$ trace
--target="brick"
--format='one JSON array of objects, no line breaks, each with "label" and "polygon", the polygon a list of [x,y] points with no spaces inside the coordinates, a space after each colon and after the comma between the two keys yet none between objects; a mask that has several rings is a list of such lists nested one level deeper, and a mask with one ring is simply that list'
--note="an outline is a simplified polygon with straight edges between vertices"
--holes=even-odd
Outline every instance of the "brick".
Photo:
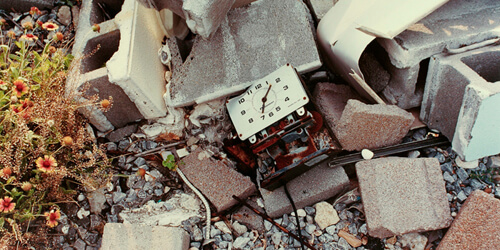
[{"label": "brick", "polygon": [[[166,107],[162,96],[165,91],[165,82],[164,78],[165,68],[159,60],[150,60],[157,57],[163,35],[157,22],[155,11],[133,0],[94,0],[83,2],[80,14],[73,52],[76,59],[67,84],[67,92],[74,93],[84,89],[86,84],[90,85],[86,94],[98,94],[100,99],[105,99],[112,95],[114,104],[110,110],[104,113],[96,109],[87,109],[84,113],[99,130],[106,131],[143,118],[150,119],[166,116]],[[106,21],[97,4],[106,4],[111,19]],[[100,33],[91,31],[92,24],[100,24]]]},{"label": "brick", "polygon": [[238,196],[239,198],[243,199],[254,193],[256,190],[255,184],[251,181],[249,177],[243,175],[225,164],[210,157],[202,150],[199,148],[183,159],[181,160],[185,163],[178,166],[192,184],[202,192],[211,202],[216,208],[220,212],[225,210],[236,204],[236,200],[232,198],[232,195]]},{"label": "brick", "polygon": [[0,1],[0,9],[2,9],[8,11],[25,12],[29,11],[31,7],[37,7],[41,10],[46,9],[52,9],[54,6],[55,0],[4,0]]},{"label": "brick", "polygon": [[444,48],[452,49],[457,48],[498,37],[498,25],[500,22],[500,17],[497,12],[500,11],[500,2],[496,0],[486,0],[479,3],[467,0],[455,0],[448,2],[421,20],[416,24],[399,34],[393,39],[378,39],[378,41],[387,51],[393,65],[401,69],[417,65],[423,60],[433,55],[441,53]]},{"label": "brick", "polygon": [[189,234],[181,228],[175,227],[151,226],[136,224],[106,223],[103,235],[101,249],[105,250],[108,249],[158,249],[185,250],[189,248],[190,240]]},{"label": "brick", "polygon": [[394,105],[377,104],[373,105],[368,105],[356,100],[349,100],[347,103],[340,119],[333,130],[343,149],[348,150],[353,150],[372,149],[397,144],[401,142],[403,138],[408,132],[415,118],[409,112],[405,111]]},{"label": "brick", "polygon": [[470,195],[461,208],[456,218],[440,243],[437,249],[497,249],[500,241],[500,232],[499,228],[500,222],[500,200],[494,198],[490,195],[480,190],[476,190]]},{"label": "brick", "polygon": [[314,35],[309,21],[310,15],[305,5],[300,1],[277,1],[265,0],[252,3],[247,6],[231,10],[217,31],[207,40],[200,37],[195,38],[191,52],[183,63],[180,70],[174,70],[171,82],[167,86],[167,92],[164,97],[167,105],[176,107],[187,106],[196,103],[200,103],[237,93],[249,86],[255,81],[273,72],[283,65],[289,63],[301,73],[309,72],[320,67],[321,63],[314,39]]},{"label": "brick", "polygon": [[[344,191],[349,186],[349,178],[342,167],[332,168],[329,167],[325,161],[319,165],[309,170],[301,175],[290,181],[287,185],[288,190],[295,204],[297,209],[303,208],[306,206],[310,206],[316,203],[330,198]],[[264,189],[260,189],[264,201],[265,209],[268,215],[273,218],[279,217],[286,213],[291,213],[293,209],[286,195],[283,186],[271,191]]]},{"label": "brick", "polygon": [[496,108],[500,103],[500,77],[498,70],[500,63],[497,59],[500,55],[500,46],[487,46],[482,48],[458,54],[450,55],[445,54],[433,56],[430,63],[427,84],[425,90],[420,117],[429,127],[441,131],[448,139],[452,140],[453,149],[466,161],[472,161],[490,155],[499,154],[500,146],[493,142],[500,140],[499,128],[500,112]]},{"label": "brick", "polygon": [[448,227],[451,223],[452,219],[446,194],[445,185],[438,160],[433,158],[411,158],[388,157],[364,161],[356,163],[356,171],[367,222],[368,234],[374,237],[385,238],[395,235],[400,235],[408,233],[435,230]]}]

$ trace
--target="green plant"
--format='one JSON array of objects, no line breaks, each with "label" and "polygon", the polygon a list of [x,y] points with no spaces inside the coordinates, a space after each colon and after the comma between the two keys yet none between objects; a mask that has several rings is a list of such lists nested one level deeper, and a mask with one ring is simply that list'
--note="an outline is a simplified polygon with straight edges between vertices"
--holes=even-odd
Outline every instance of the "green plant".
[{"label": "green plant", "polygon": [[[163,166],[166,167],[171,170],[175,170],[178,166],[178,164],[175,160],[175,159],[174,155],[168,155],[164,161],[162,163]],[[179,163],[180,165],[184,164],[181,160]]]},{"label": "green plant", "polygon": [[[60,215],[59,204],[72,201],[76,188],[96,189],[109,179],[110,175],[104,174],[109,164],[106,154],[91,138],[86,127],[86,120],[76,111],[83,106],[101,106],[94,97],[86,103],[75,103],[76,97],[71,93],[65,94],[65,80],[73,58],[67,51],[64,43],[57,36],[42,46],[34,41],[39,41],[32,33],[26,32],[17,41],[15,37],[10,37],[8,43],[0,45],[0,215],[0,246],[13,246],[21,242],[29,245],[29,238],[35,239],[29,230],[31,222],[44,223],[46,228],[55,226]],[[53,47],[57,43],[60,49]]]}]

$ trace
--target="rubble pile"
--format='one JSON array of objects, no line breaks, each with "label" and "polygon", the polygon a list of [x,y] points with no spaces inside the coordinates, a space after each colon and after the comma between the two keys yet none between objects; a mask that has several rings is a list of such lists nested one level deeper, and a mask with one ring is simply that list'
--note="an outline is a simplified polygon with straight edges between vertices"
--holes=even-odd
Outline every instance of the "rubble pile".
[{"label": "rubble pile", "polygon": [[[78,195],[78,204],[65,204],[60,225],[55,228],[54,246],[63,249],[163,248],[168,249],[299,249],[309,245],[317,249],[435,249],[462,248],[493,249],[500,240],[498,205],[500,197],[499,114],[500,89],[498,31],[500,4],[494,0],[477,3],[464,0],[449,1],[428,15],[412,13],[422,19],[390,39],[373,29],[371,42],[355,60],[362,74],[353,69],[350,76],[341,75],[321,60],[332,55],[318,44],[323,43],[317,23],[339,25],[328,11],[338,7],[338,1],[206,0],[90,0],[82,2],[73,52],[78,59],[68,82],[67,91],[78,91],[89,84],[88,94],[99,94],[100,98],[113,97],[113,107],[107,112],[90,108],[82,110],[95,128],[97,138],[114,158],[116,176],[106,187]],[[293,67],[301,86],[281,82],[286,77],[273,75],[284,65]],[[235,127],[242,123],[260,131],[241,141]],[[345,157],[354,159],[352,163],[333,167],[332,161]],[[303,87],[306,94],[295,98],[286,90]],[[286,110],[285,104],[310,101],[296,110]],[[270,125],[263,122],[286,111],[282,117]],[[64,8],[59,7],[45,14],[54,17]],[[379,157],[377,150],[387,150],[389,157]],[[94,24],[100,25],[100,33],[91,32]],[[456,20],[471,22],[468,26],[458,25]],[[332,68],[347,68],[348,62]],[[40,1],[41,9],[51,1]],[[391,154],[389,147],[402,149]],[[417,142],[425,146],[407,146]]]}]

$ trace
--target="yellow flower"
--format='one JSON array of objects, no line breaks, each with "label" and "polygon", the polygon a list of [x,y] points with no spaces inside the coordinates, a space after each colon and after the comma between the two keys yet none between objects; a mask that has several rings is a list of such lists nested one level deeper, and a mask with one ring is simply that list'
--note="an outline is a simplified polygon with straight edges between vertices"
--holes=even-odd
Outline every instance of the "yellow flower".
[{"label": "yellow flower", "polygon": [[20,37],[20,41],[33,42],[39,39],[38,38],[38,37],[32,34],[28,33],[28,34],[23,35]]},{"label": "yellow flower", "polygon": [[52,169],[57,166],[57,163],[54,157],[46,155],[45,154],[44,158],[40,157],[35,162],[37,167],[43,172],[51,172],[55,169]]}]

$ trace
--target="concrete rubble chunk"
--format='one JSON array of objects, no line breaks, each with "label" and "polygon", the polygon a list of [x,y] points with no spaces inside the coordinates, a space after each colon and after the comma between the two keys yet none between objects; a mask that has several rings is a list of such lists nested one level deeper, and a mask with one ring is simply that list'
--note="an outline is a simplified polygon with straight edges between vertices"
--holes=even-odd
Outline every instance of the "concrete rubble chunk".
[{"label": "concrete rubble chunk", "polygon": [[318,83],[314,92],[314,97],[319,108],[325,116],[326,120],[332,129],[344,150],[353,150],[372,149],[385,146],[393,145],[399,143],[408,132],[414,120],[413,115],[394,105],[386,105],[382,104],[370,105],[365,104],[359,101],[357,95],[347,86],[337,85],[330,83]]},{"label": "concrete rubble chunk", "polygon": [[203,1],[197,0],[183,0],[183,7],[184,15],[187,24],[191,31],[202,36],[202,37],[207,38],[216,31],[219,26],[225,18],[227,13],[235,2],[235,0],[207,0]]},{"label": "concrete rubble chunk", "polygon": [[316,210],[316,216],[315,214],[314,220],[318,225],[321,230],[323,230],[329,226],[333,225],[339,222],[340,220],[339,216],[338,216],[337,212],[332,205],[328,203],[323,201],[318,203],[314,206]]},{"label": "concrete rubble chunk", "polygon": [[[115,128],[124,126],[128,123],[144,118],[149,119],[158,118],[166,115],[166,106],[163,99],[165,88],[164,74],[166,70],[158,57],[158,50],[161,46],[163,35],[155,15],[155,10],[147,7],[134,0],[116,1],[107,1],[106,5],[109,10],[110,20],[106,20],[104,14],[95,11],[100,1],[95,0],[82,2],[79,23],[72,52],[78,60],[74,60],[74,66],[69,76],[66,92],[72,95],[84,89],[88,89],[86,95],[98,94],[100,99],[113,98],[113,104],[110,110],[104,113],[98,109],[88,108],[82,111],[99,130],[104,132]],[[92,24],[100,24],[100,33],[92,32]]]},{"label": "concrete rubble chunk", "polygon": [[441,52],[445,49],[454,49],[480,42],[493,38],[498,38],[500,18],[497,11],[500,11],[500,2],[496,0],[477,1],[461,0],[448,1],[448,2],[409,28],[398,35],[393,39],[378,39],[378,41],[387,51],[393,65],[400,69],[410,67],[417,65],[423,60]]},{"label": "concrete rubble chunk", "polygon": [[[289,63],[301,73],[309,72],[320,67],[321,63],[315,42],[310,22],[310,15],[306,6],[300,1],[283,1],[261,0],[249,5],[231,10],[219,28],[208,41],[200,37],[196,37],[190,54],[178,69],[174,69],[171,82],[167,86],[167,92],[164,97],[167,105],[178,107],[201,103],[236,93],[251,85],[255,81],[273,72],[285,64]],[[176,51],[175,47],[170,49]]]},{"label": "concrete rubble chunk", "polygon": [[[317,202],[325,200],[339,194],[347,188],[349,184],[349,178],[342,167],[331,168],[324,162],[290,181],[287,185],[290,194],[297,208],[298,209],[313,205]],[[263,189],[260,190],[263,198],[266,212],[270,217],[274,218],[279,217],[286,213],[291,213],[293,209],[284,191],[284,186],[271,191]]]},{"label": "concrete rubble chunk", "polygon": [[453,149],[466,161],[476,160],[485,156],[499,154],[500,146],[494,143],[500,139],[499,129],[500,131],[500,114],[497,108],[500,103],[500,75],[498,71],[500,63],[497,59],[500,55],[500,46],[487,46],[482,48],[458,54],[445,55],[447,54],[432,56],[429,67],[428,78],[421,109],[420,118],[431,128],[441,131],[448,139],[452,140]]},{"label": "concrete rubble chunk", "polygon": [[364,161],[356,163],[356,171],[359,182],[360,190],[367,221],[368,234],[374,237],[385,238],[395,235],[400,235],[408,233],[435,230],[448,227],[451,223],[452,219],[446,194],[445,185],[438,160],[434,158],[419,158],[415,159],[394,157],[388,157]]},{"label": "concrete rubble chunk", "polygon": [[256,190],[255,184],[251,181],[249,177],[243,175],[220,161],[215,160],[206,153],[200,147],[186,157],[181,160],[185,163],[178,166],[192,184],[202,192],[207,199],[209,199],[219,212],[226,210],[238,202],[232,198],[232,195],[238,196],[239,198],[243,199],[254,193]]},{"label": "concrete rubble chunk", "polygon": [[181,228],[175,227],[153,226],[139,225],[116,223],[106,223],[104,230],[102,244],[100,249],[106,250],[117,249],[158,249],[185,250],[189,248],[190,238],[189,234]]},{"label": "concrete rubble chunk", "polygon": [[337,0],[311,0],[310,2],[314,12],[315,12],[318,21],[322,19],[325,14],[339,1]]},{"label": "concrete rubble chunk", "polygon": [[500,201],[482,190],[476,190],[469,196],[461,208],[457,216],[448,230],[446,234],[440,243],[437,249],[497,249],[500,241],[500,230],[497,229],[500,224],[500,214],[497,212],[500,211]]}]

